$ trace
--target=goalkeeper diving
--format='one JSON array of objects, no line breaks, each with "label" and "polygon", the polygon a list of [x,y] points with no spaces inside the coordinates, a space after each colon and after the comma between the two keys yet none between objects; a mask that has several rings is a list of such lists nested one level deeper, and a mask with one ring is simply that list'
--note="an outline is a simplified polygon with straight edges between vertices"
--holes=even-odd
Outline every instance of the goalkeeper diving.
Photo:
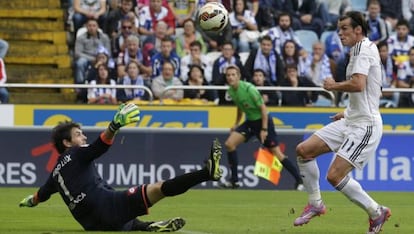
[{"label": "goalkeeper diving", "polygon": [[86,141],[87,139],[78,123],[67,121],[59,123],[52,131],[52,139],[54,146],[60,155],[57,162],[45,184],[38,189],[33,195],[29,195],[20,202],[20,207],[34,207],[40,203],[48,200],[53,193],[59,193],[75,219],[80,223],[85,230],[92,231],[139,231],[170,232],[180,230],[185,224],[185,220],[179,217],[157,222],[144,222],[137,219],[138,216],[148,214],[148,209],[165,197],[179,195],[196,185],[209,180],[218,181],[221,177],[221,172],[219,168],[219,163],[221,156],[221,146],[217,138],[212,144],[209,157],[204,168],[200,170],[184,174],[171,179],[150,184],[138,185],[123,191],[114,190],[100,177],[93,161],[103,155],[111,146],[115,136],[121,127],[129,124],[138,122],[140,118],[139,108],[133,103],[128,104],[122,104],[109,125],[94,142],[88,145]]}]

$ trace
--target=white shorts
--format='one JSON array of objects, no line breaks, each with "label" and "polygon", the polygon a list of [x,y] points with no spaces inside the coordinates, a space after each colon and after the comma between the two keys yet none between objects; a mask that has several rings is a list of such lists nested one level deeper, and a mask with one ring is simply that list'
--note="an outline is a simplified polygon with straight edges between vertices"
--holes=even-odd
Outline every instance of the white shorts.
[{"label": "white shorts", "polygon": [[315,134],[325,142],[332,151],[337,153],[337,155],[345,159],[356,168],[361,169],[364,167],[371,157],[375,156],[376,150],[381,140],[383,127],[381,121],[377,122],[377,124],[356,124],[348,125],[344,118],[340,120],[335,121],[316,131]]}]

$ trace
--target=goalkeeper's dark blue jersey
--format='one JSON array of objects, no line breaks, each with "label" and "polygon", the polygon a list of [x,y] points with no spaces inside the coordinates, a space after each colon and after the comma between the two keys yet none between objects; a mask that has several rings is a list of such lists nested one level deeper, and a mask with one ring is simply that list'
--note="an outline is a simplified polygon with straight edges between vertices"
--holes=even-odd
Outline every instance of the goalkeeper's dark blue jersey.
[{"label": "goalkeeper's dark blue jersey", "polygon": [[[105,183],[97,171],[94,160],[106,152],[112,143],[103,141],[101,136],[91,144],[79,147],[72,147],[60,156],[46,183],[38,190],[38,198],[40,202],[48,200],[53,193],[59,192],[64,201],[75,218],[86,230],[120,230],[125,223],[133,219],[138,215],[137,212],[143,210],[136,207],[131,207],[131,198],[127,197],[127,192],[123,191],[116,191]],[[135,208],[134,212],[129,211]]]}]

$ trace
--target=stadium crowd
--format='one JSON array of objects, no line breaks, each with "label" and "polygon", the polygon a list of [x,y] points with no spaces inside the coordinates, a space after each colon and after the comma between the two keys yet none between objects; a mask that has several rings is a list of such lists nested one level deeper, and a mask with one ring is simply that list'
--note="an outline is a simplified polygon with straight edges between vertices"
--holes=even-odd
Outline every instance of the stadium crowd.
[{"label": "stadium crowd", "polygon": [[[273,0],[219,0],[229,10],[229,22],[225,29],[219,33],[202,32],[196,20],[197,10],[209,0],[66,0],[68,29],[73,35],[74,83],[79,84],[85,83],[143,85],[149,88],[157,99],[161,96],[175,103],[196,100],[204,104],[218,104],[223,105],[231,103],[225,91],[198,90],[179,90],[173,89],[164,94],[163,90],[168,86],[179,85],[205,86],[226,84],[223,72],[228,65],[233,64],[240,68],[243,79],[259,86],[321,87],[324,79],[331,77],[338,81],[344,80],[348,48],[343,47],[336,32],[336,23],[339,16],[350,9],[364,11],[370,31],[368,37],[379,47],[384,69],[383,88],[411,88],[414,84],[414,0],[393,1],[383,0],[354,1],[348,0],[311,0],[295,1]],[[279,91],[261,91],[267,105],[300,106],[332,106],[332,101],[327,92]],[[78,103],[115,103],[131,100],[144,102],[148,100],[148,93],[141,89],[118,89],[96,88],[85,91],[78,90]],[[384,93],[380,104],[384,107],[414,107],[414,95],[406,92]],[[336,106],[344,106],[347,101],[347,94],[335,93]]]}]

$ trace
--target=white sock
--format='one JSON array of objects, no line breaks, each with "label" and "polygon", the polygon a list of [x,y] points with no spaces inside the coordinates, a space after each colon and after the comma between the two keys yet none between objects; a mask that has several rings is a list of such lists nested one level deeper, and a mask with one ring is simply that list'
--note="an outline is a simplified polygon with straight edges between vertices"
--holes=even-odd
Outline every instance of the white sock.
[{"label": "white sock", "polygon": [[308,193],[308,200],[311,205],[318,207],[321,205],[322,201],[319,183],[320,173],[316,160],[310,160],[306,161],[299,158],[298,156],[298,165],[300,172],[301,177],[302,175],[303,184],[305,188]]},{"label": "white sock", "polygon": [[336,189],[344,194],[347,198],[360,207],[365,210],[372,219],[374,219],[380,216],[381,214],[380,206],[364,191],[359,183],[355,180],[349,176],[345,176],[339,184],[335,186]]}]

